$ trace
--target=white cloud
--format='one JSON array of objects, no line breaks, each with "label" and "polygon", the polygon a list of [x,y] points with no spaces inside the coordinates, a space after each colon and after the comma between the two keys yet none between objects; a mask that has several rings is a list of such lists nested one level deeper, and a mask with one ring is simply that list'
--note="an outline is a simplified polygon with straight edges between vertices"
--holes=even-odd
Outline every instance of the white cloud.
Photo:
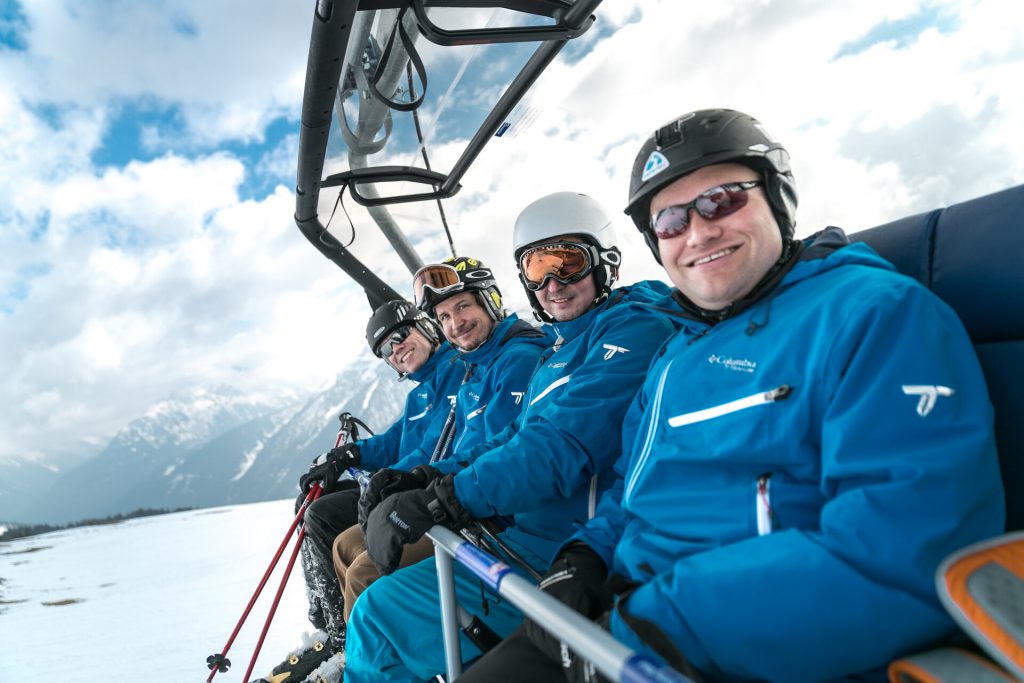
[{"label": "white cloud", "polygon": [[58,102],[86,108],[105,106],[120,99],[145,97],[180,106],[194,141],[209,144],[227,138],[259,139],[263,134],[263,126],[272,118],[286,112],[296,113],[301,104],[309,32],[314,8],[269,0],[247,4],[244,12],[232,4],[175,0],[159,3],[138,3],[124,0],[102,3],[79,3],[71,1],[31,0],[21,3],[30,28],[26,36],[27,50],[21,57],[10,59],[6,70],[13,85],[29,101]]},{"label": "white cloud", "polygon": [[[38,0],[23,3],[29,26],[25,51],[0,51],[0,371],[0,459],[16,454],[50,457],[98,442],[175,388],[227,381],[248,390],[318,386],[362,350],[367,300],[342,272],[308,244],[295,227],[291,182],[256,197],[241,191],[254,176],[292,177],[296,139],[288,135],[252,167],[226,150],[185,157],[220,141],[262,139],[267,121],[299,112],[312,9],[268,0],[242,11],[221,3],[89,4]],[[495,269],[509,306],[528,312],[511,257],[511,226],[520,209],[543,194],[569,189],[601,199],[614,218],[624,256],[623,281],[663,276],[638,233],[622,212],[634,153],[653,128],[690,109],[722,105],[757,115],[791,150],[801,195],[800,234],[834,223],[856,229],[1024,182],[1024,140],[1016,131],[1024,115],[1024,94],[1016,87],[1024,58],[1024,40],[1017,28],[1024,10],[1011,3],[895,0],[885,3],[786,1],[695,3],[606,0],[590,38],[593,48],[554,62],[527,98],[539,115],[529,128],[490,142],[445,207],[459,253],[481,257]],[[148,101],[180,113],[184,132],[153,125],[143,136],[148,149],[173,149],[156,158],[98,170],[91,162],[119,108],[132,101]],[[407,297],[410,279],[363,208],[345,199],[357,236],[353,252]],[[434,203],[390,207],[425,260],[448,254]],[[879,25],[919,15],[923,8],[957,17],[950,26],[835,57]],[[449,168],[462,149],[458,143],[435,140],[429,148],[435,168]],[[329,230],[344,242],[351,227],[339,208]],[[320,217],[326,221],[335,198],[325,191],[320,198]]]}]

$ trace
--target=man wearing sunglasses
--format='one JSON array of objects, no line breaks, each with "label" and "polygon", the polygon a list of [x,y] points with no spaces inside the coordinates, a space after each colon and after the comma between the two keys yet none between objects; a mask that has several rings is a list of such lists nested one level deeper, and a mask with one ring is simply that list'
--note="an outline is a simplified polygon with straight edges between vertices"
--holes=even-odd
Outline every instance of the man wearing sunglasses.
[{"label": "man wearing sunglasses", "polygon": [[[426,487],[440,472],[435,468],[448,457],[493,437],[510,423],[522,409],[522,398],[539,355],[550,345],[552,337],[502,308],[500,292],[490,270],[481,261],[468,257],[459,257],[421,268],[414,277],[414,292],[417,305],[437,317],[447,341],[456,349],[461,380],[443,425],[422,446],[373,476],[359,503],[360,523],[373,503],[397,491]],[[361,527],[354,525],[338,535],[333,546],[334,567],[345,598],[343,617],[347,619],[357,597],[381,575],[368,555]],[[433,555],[433,547],[428,539],[414,539],[419,541],[398,546],[388,569],[411,564]],[[404,350],[399,344],[391,356],[402,362]]]},{"label": "man wearing sunglasses", "polygon": [[[499,435],[476,447],[457,451],[454,458],[434,465],[442,476],[426,488],[387,497],[370,515],[366,535],[371,556],[386,569],[393,567],[399,549],[439,520],[457,530],[469,521],[500,517],[509,525],[497,536],[539,574],[548,566],[557,549],[594,510],[598,494],[614,480],[612,466],[619,453],[622,420],[656,350],[677,328],[663,309],[671,305],[668,287],[657,281],[613,289],[621,260],[610,218],[597,201],[576,192],[559,192],[534,201],[519,215],[514,228],[513,251],[523,285],[537,317],[551,325],[559,340],[534,371],[523,399],[523,413]],[[425,679],[445,669],[437,603],[437,573],[432,560],[409,567],[372,585],[355,605],[351,619],[346,681],[366,681]],[[521,615],[505,602],[488,605],[485,622],[498,633],[507,634],[521,621]],[[480,603],[480,583],[458,565],[455,570],[457,595],[468,608]],[[467,661],[480,653],[467,642],[462,651]]]},{"label": "man wearing sunglasses", "polygon": [[[711,110],[689,113],[656,131],[643,145],[634,165],[627,210],[675,285],[675,304],[704,334],[672,338],[655,362],[626,419],[616,485],[602,498],[597,514],[560,554],[573,562],[547,591],[610,630],[616,638],[640,653],[657,655],[697,680],[884,681],[887,662],[948,638],[955,628],[937,600],[932,578],[941,559],[959,547],[1002,532],[1004,508],[987,391],[971,343],[954,312],[918,282],[900,274],[864,244],[851,244],[837,227],[802,240],[794,239],[796,197],[788,153],[756,120],[737,111]],[[504,681],[597,680],[594,670],[539,627],[529,627],[532,648],[512,639],[489,653],[460,680],[472,683],[506,667]],[[930,387],[935,401],[921,401]]]},{"label": "man wearing sunglasses", "polygon": [[407,396],[402,416],[385,432],[332,449],[300,478],[300,505],[314,482],[321,482],[322,495],[307,508],[304,517],[305,540],[302,547],[301,560],[309,604],[309,620],[317,630],[298,651],[276,666],[267,680],[278,681],[287,673],[289,681],[302,681],[343,647],[346,602],[355,597],[341,592],[332,567],[332,545],[340,533],[358,524],[357,505],[360,493],[355,481],[341,478],[352,466],[371,471],[406,462],[409,467],[429,462],[434,443],[438,440],[463,374],[461,365],[454,362],[458,354],[441,336],[435,322],[409,302],[397,300],[384,303],[375,310],[366,326],[367,343],[373,353],[395,369],[400,381],[408,379],[418,383]]}]

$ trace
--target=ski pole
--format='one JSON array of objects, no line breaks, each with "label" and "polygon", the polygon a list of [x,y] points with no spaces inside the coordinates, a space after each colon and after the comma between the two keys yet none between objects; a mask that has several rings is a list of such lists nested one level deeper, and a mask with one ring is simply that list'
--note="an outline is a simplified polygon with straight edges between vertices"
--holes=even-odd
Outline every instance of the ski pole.
[{"label": "ski pole", "polygon": [[[304,525],[300,531],[288,563],[257,643],[248,667],[242,681],[249,681],[249,677],[252,672],[273,618],[300,550],[305,534]],[[312,501],[307,498],[300,511],[300,515],[304,514],[306,506],[319,498],[321,491],[319,484],[315,484],[311,487]]]},{"label": "ski pole", "polygon": [[210,655],[207,659],[207,663],[212,672],[207,679],[207,683],[211,683],[216,673],[226,671],[231,667],[231,662],[226,656],[243,624],[246,620],[280,558],[293,532],[303,518],[306,508],[320,495],[320,483],[314,483],[288,529],[271,562],[259,583],[243,613],[236,625],[221,653]]}]

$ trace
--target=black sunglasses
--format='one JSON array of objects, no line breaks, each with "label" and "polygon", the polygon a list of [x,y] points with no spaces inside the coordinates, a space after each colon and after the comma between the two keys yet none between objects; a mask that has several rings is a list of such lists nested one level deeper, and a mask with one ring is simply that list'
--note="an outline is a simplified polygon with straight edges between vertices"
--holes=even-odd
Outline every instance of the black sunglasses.
[{"label": "black sunglasses", "polygon": [[384,359],[388,359],[394,354],[394,345],[399,344],[406,340],[411,333],[413,328],[410,324],[399,328],[393,332],[387,337],[382,342],[378,348],[378,355]]},{"label": "black sunglasses", "polygon": [[651,221],[651,227],[658,239],[670,239],[683,233],[689,227],[691,208],[706,220],[714,221],[737,212],[745,206],[748,200],[748,190],[764,184],[759,180],[723,184],[707,190],[688,203],[669,206],[661,210]]}]

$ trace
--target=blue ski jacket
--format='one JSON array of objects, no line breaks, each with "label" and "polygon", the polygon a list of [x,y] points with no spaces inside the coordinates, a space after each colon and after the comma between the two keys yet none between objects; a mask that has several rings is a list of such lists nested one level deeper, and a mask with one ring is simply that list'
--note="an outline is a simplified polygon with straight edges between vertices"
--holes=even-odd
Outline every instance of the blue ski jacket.
[{"label": "blue ski jacket", "polygon": [[640,584],[620,599],[609,623],[613,634],[629,646],[649,652],[668,643],[712,680],[798,682],[873,678],[891,659],[923,649],[954,630],[937,599],[932,578],[939,562],[953,550],[1003,531],[1004,504],[993,434],[993,415],[982,373],[969,339],[953,310],[916,281],[899,274],[865,244],[848,245],[841,231],[832,227],[811,241],[779,286],[748,309],[711,327],[700,337],[675,336],[660,353],[623,426],[624,457],[615,466],[622,478],[602,499],[597,517],[577,536],[604,557],[612,571]]},{"label": "blue ski jacket", "polygon": [[[520,412],[527,383],[540,355],[553,341],[546,331],[519,319],[516,314],[510,313],[496,325],[489,338],[479,347],[469,352],[459,354],[460,380],[454,407],[455,430],[452,444],[444,454],[448,456],[462,448],[469,448],[492,437],[506,427]],[[423,446],[425,459],[420,452],[405,458],[395,465],[395,469],[409,469],[430,461],[437,439],[435,438]],[[444,426],[442,418],[437,434]]]},{"label": "blue ski jacket", "polygon": [[406,458],[417,460],[416,465],[429,461],[433,446],[440,434],[443,424],[462,378],[464,368],[457,360],[459,353],[445,340],[418,371],[409,374],[407,378],[419,383],[407,395],[403,415],[385,431],[372,437],[357,441],[361,456],[361,467],[369,471],[392,466]]},{"label": "blue ski jacket", "polygon": [[[650,280],[614,290],[609,299],[574,320],[551,325],[562,341],[556,348],[546,353],[530,380],[519,418],[496,438],[467,452],[457,452],[455,460],[471,463],[454,477],[455,492],[461,504],[476,518],[514,515],[514,524],[506,530],[505,537],[532,552],[545,569],[560,545],[594,514],[599,494],[615,480],[612,467],[620,453],[622,418],[645,377],[654,352],[676,329],[668,285]],[[456,471],[456,463],[446,464],[447,471]]]}]

